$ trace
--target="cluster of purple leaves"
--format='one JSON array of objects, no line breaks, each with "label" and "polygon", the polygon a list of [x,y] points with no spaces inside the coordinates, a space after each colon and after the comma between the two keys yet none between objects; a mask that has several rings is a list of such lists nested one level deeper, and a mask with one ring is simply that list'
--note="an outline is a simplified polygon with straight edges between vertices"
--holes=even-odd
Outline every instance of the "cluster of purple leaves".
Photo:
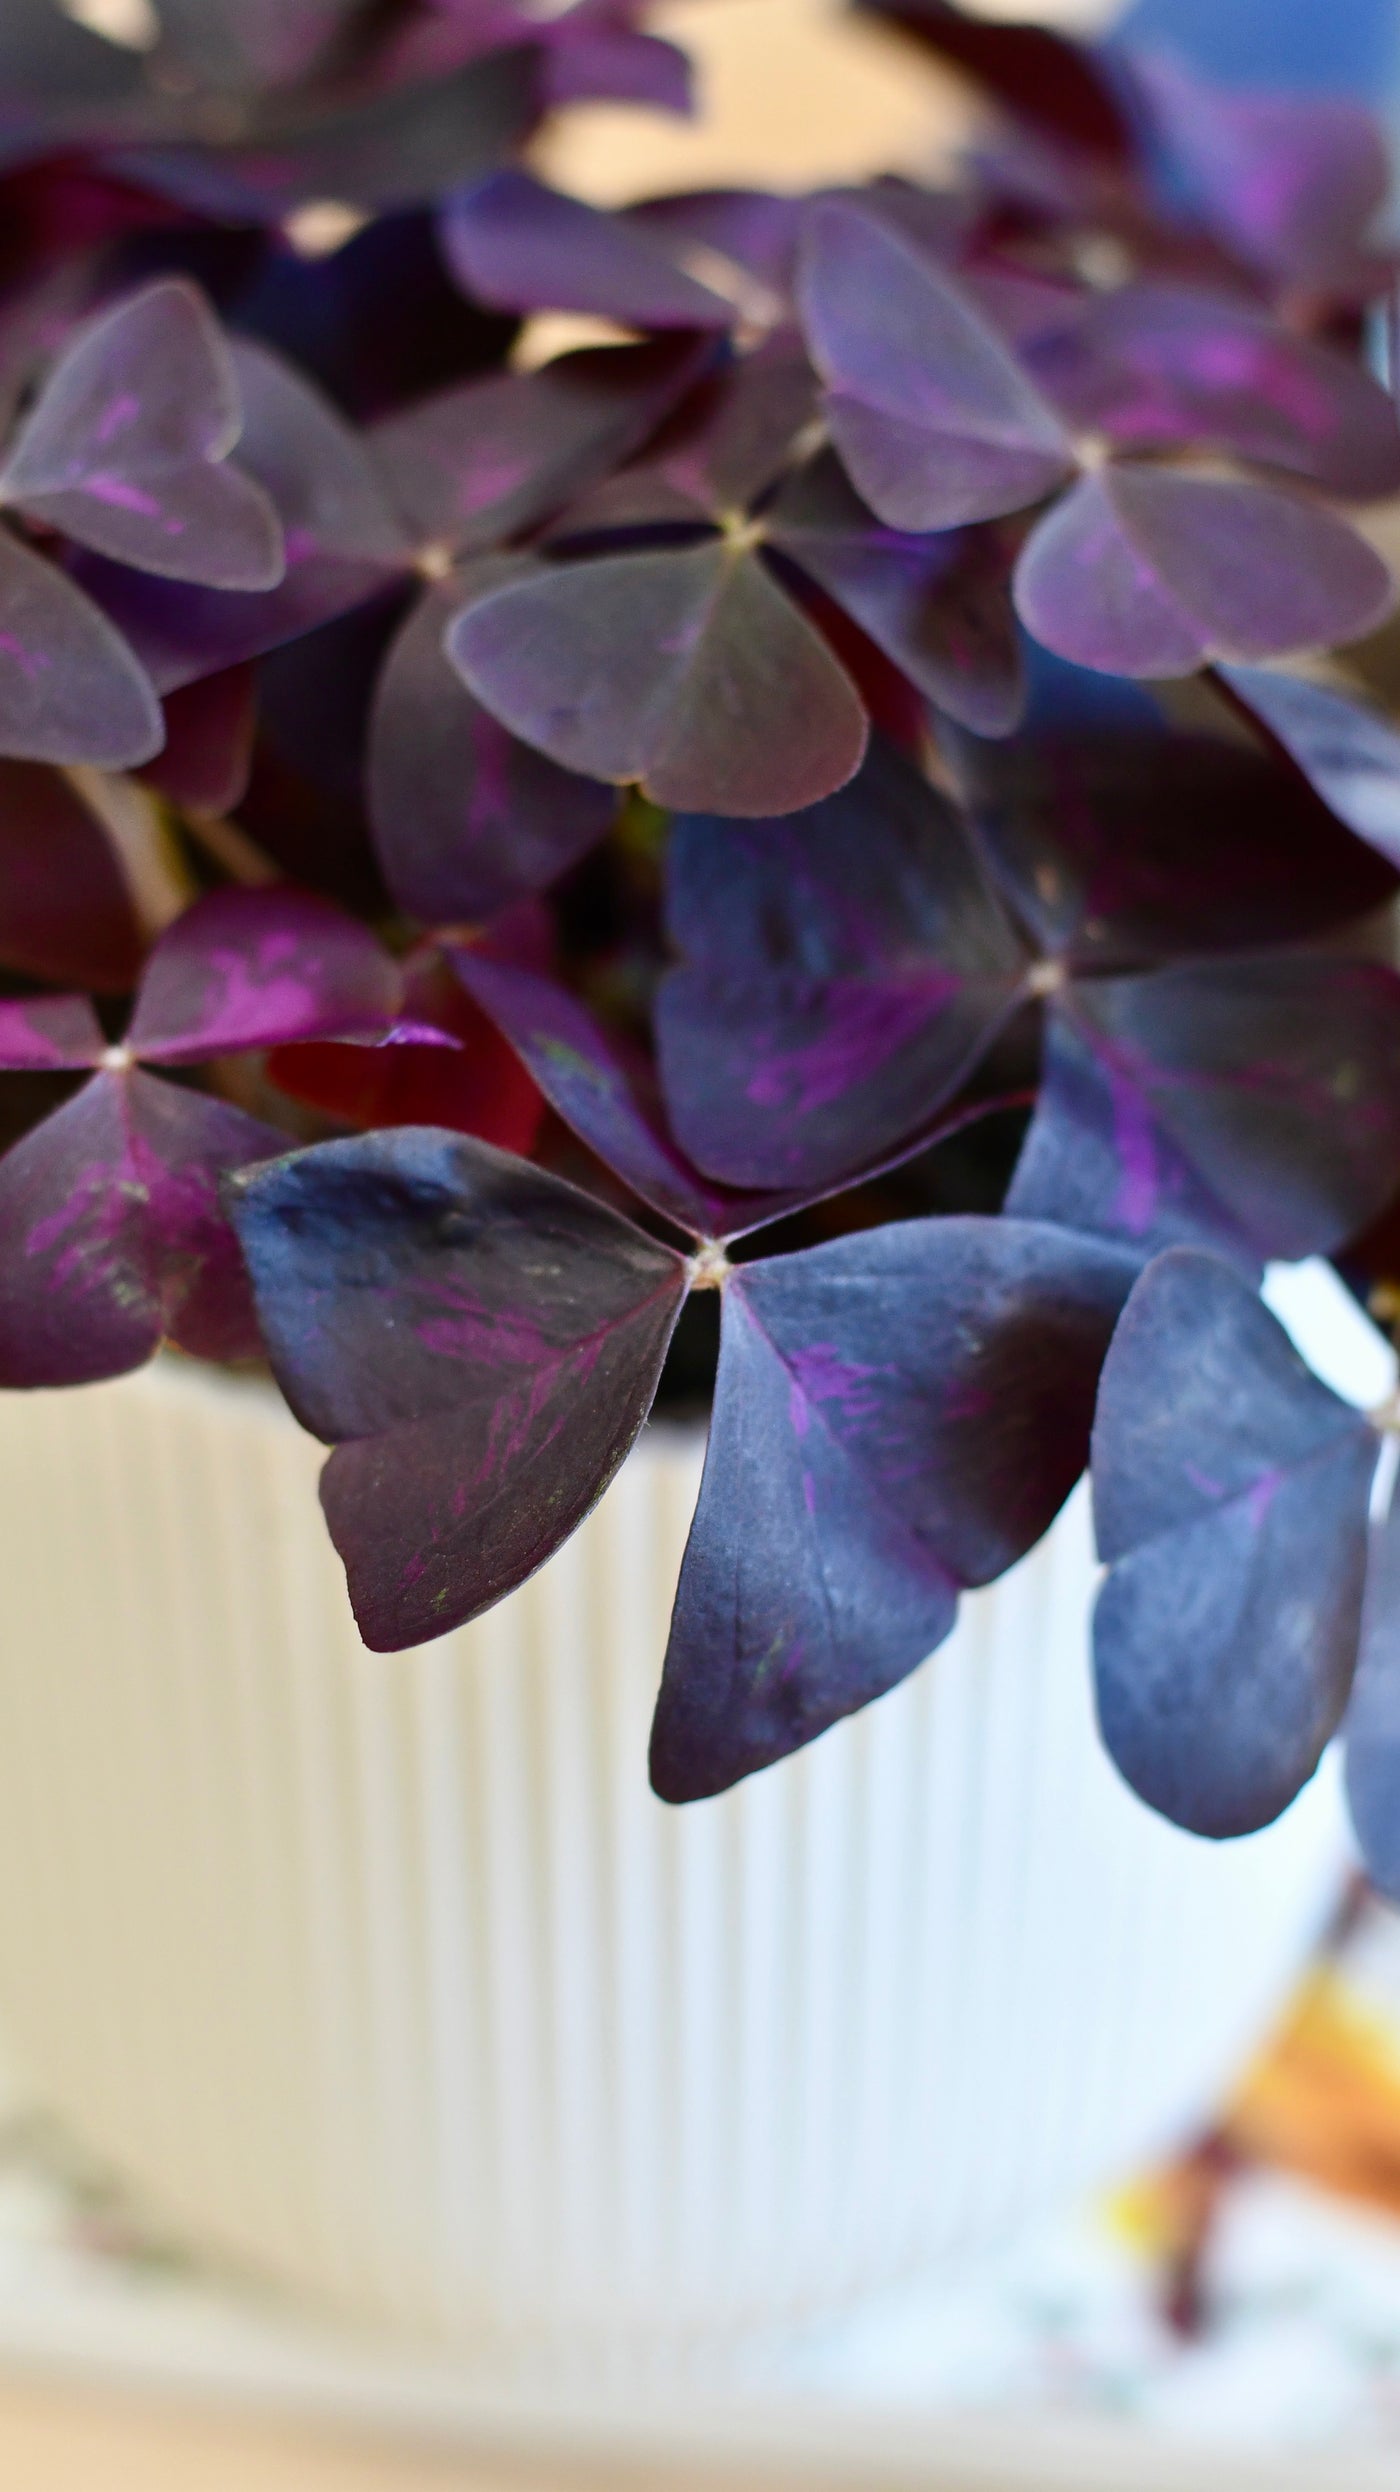
[{"label": "cluster of purple leaves", "polygon": [[[0,959],[0,1383],[32,1389],[122,1374],[167,1340],[197,1357],[269,1361],[297,1416],[330,1446],[322,1498],[366,1641],[395,1650],[467,1621],[542,1564],[608,1486],[707,1304],[721,1315],[708,1455],[664,1666],[651,1773],[666,1798],[702,1798],[793,1751],[909,1674],[951,1631],[961,1592],[994,1581],[1040,1539],[1091,1459],[1105,1581],[1095,1639],[1103,1734],[1138,1791],[1199,1832],[1242,1833],[1285,1806],[1345,1719],[1357,1822],[1377,1878],[1400,1893],[1400,1542],[1369,1510],[1389,1413],[1359,1416],[1307,1374],[1256,1294],[1268,1261],[1332,1254],[1360,1287],[1400,1278],[1400,979],[1391,963],[1400,838],[1393,591],[1364,514],[1400,492],[1400,422],[1365,348],[1396,275],[1375,234],[1388,180],[1378,135],[1350,106],[1212,94],[1181,69],[908,0],[882,12],[985,88],[987,137],[959,187],[682,194],[607,213],[551,190],[513,155],[545,105],[596,92],[685,107],[684,67],[621,0],[583,0],[546,18],[502,0],[163,2],[152,48],[124,52],[28,0],[0,40]],[[517,336],[542,311],[606,321],[618,339],[535,363]],[[331,199],[346,240],[312,248],[300,212]]]}]

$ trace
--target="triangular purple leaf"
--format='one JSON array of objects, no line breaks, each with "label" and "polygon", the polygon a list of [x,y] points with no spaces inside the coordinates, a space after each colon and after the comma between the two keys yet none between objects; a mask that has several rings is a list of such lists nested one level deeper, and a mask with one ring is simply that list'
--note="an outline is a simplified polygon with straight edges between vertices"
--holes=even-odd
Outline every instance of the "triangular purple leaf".
[{"label": "triangular purple leaf", "polygon": [[710,1174],[734,1186],[820,1188],[878,1159],[922,1127],[968,1075],[1023,991],[1025,957],[952,809],[915,768],[888,746],[876,744],[852,784],[808,811],[750,825],[691,815],[674,822],[669,853],[669,927],[682,964],[665,975],[656,1001],[660,1076],[681,1146]]},{"label": "triangular purple leaf", "polygon": [[729,329],[735,318],[734,306],[688,275],[642,228],[552,189],[518,167],[498,172],[449,200],[441,211],[441,233],[447,261],[465,290],[479,302],[508,312],[569,311],[600,315],[635,329]]},{"label": "triangular purple leaf", "polygon": [[1178,1247],[1149,1267],[1132,1295],[1105,1365],[1092,1446],[1099,1550],[1111,1569],[1095,1613],[1095,1658],[1100,1726],[1112,1757],[1138,1794],[1175,1822],[1215,1838],[1251,1832],[1275,1818],[1312,1774],[1346,1704],[1356,1658],[1366,1558],[1367,1508],[1379,1443],[1369,1423],[1310,1374],[1278,1323],[1240,1279],[1213,1257]]},{"label": "triangular purple leaf", "polygon": [[79,575],[134,644],[162,693],[264,654],[367,601],[408,571],[412,552],[363,441],[323,396],[279,356],[242,338],[231,347],[245,415],[239,460],[268,494],[285,533],[286,573],[279,586],[264,592],[237,593],[159,582],[95,557],[82,562]]},{"label": "triangular purple leaf", "polygon": [[800,295],[809,348],[827,387],[827,412],[835,444],[860,494],[891,527],[912,531],[942,529],[993,517],[1033,504],[1072,474],[1075,462],[1070,437],[971,298],[887,222],[862,205],[829,199],[813,209],[806,232]]},{"label": "triangular purple leaf", "polygon": [[653,1786],[669,1801],[706,1797],[794,1751],[907,1676],[950,1631],[960,1589],[995,1578],[1043,1534],[1085,1465],[1098,1369],[1133,1268],[1111,1248],[1019,1222],[954,1218],[894,1225],[734,1271],[725,1286],[720,1376],[700,1499],[683,1567],[652,1743]]},{"label": "triangular purple leaf", "polygon": [[269,498],[253,480],[224,464],[241,431],[242,415],[233,360],[200,293],[183,280],[167,278],[102,314],[80,331],[53,371],[0,469],[0,498],[111,558],[160,575],[226,589],[269,589],[283,577],[284,555],[281,527]]},{"label": "triangular purple leaf", "polygon": [[1229,689],[1272,737],[1335,817],[1395,866],[1400,867],[1400,734],[1376,711],[1336,691],[1290,675],[1258,669],[1227,667],[1218,670]]},{"label": "triangular purple leaf", "polygon": [[472,692],[515,733],[571,770],[622,783],[638,780],[657,803],[743,815],[778,814],[815,801],[852,777],[864,753],[867,721],[855,689],[823,639],[787,599],[742,540],[713,539],[687,549],[626,552],[594,561],[545,565],[479,599],[459,616],[448,634],[448,652]]},{"label": "triangular purple leaf", "polygon": [[377,425],[368,438],[375,465],[412,534],[453,551],[500,544],[548,518],[602,475],[634,454],[707,366],[713,346],[666,338],[640,345],[584,349],[558,357],[532,372],[495,374],[444,390]]},{"label": "triangular purple leaf", "polygon": [[400,973],[369,930],[331,903],[310,893],[282,887],[223,888],[194,903],[162,937],[149,959],[126,1040],[131,1052],[145,1060],[175,1064],[196,1062],[214,1055],[307,1040],[379,1034],[394,1020],[400,993]]},{"label": "triangular purple leaf", "polygon": [[614,788],[565,770],[512,735],[469,691],[443,652],[444,630],[460,603],[461,589],[450,586],[425,598],[409,615],[391,649],[374,696],[367,763],[367,793],[377,852],[391,891],[401,907],[428,924],[487,917],[555,880],[601,839],[617,810]]},{"label": "triangular purple leaf", "polygon": [[124,638],[86,594],[56,566],[0,526],[0,754],[25,760],[88,764],[112,770],[130,768],[149,760],[160,749],[164,731],[159,704],[151,683]]},{"label": "triangular purple leaf", "polygon": [[450,944],[445,953],[464,988],[500,1028],[555,1111],[634,1194],[696,1238],[736,1236],[778,1217],[807,1197],[801,1192],[743,1192],[714,1183],[689,1162],[672,1137],[653,1069],[641,1051],[602,1024],[556,980],[500,962],[481,950]]},{"label": "triangular purple leaf", "polygon": [[[938,741],[985,852],[1016,912],[1043,949],[1075,964],[1128,968],[1178,956],[1307,942],[1384,904],[1396,886],[1379,857],[1345,832],[1297,771],[1205,680],[1163,691],[1075,668],[1039,649],[1031,652],[1028,712],[1017,735],[993,742],[961,732],[944,720]],[[1239,681],[1290,684],[1292,679],[1250,676]],[[1382,810],[1386,794],[1378,779],[1372,801]],[[1400,861],[1400,809],[1397,804],[1396,851]]]},{"label": "triangular purple leaf", "polygon": [[215,1359],[252,1358],[261,1350],[247,1279],[217,1196],[222,1174],[277,1152],[283,1137],[220,1101],[136,1072],[100,1072],[70,1102],[20,1140],[0,1163],[0,1383],[28,1387],[84,1383],[139,1367],[167,1336],[194,1354]]},{"label": "triangular purple leaf", "polygon": [[1236,297],[1178,284],[1144,281],[1091,296],[1074,317],[1036,338],[1023,350],[1028,367],[1076,431],[1105,434],[1121,448],[1208,446],[1300,475],[1332,491],[1360,499],[1381,498],[1400,488],[1400,426],[1388,394],[1355,360],[1288,331],[1268,313]]},{"label": "triangular purple leaf", "polygon": [[230,1192],[277,1378],[304,1424],[338,1446],[323,1474],[322,1498],[363,1636],[374,1650],[402,1649],[459,1625],[516,1587],[574,1530],[611,1480],[646,1418],[689,1276],[684,1259],[565,1182],[482,1144],[432,1129],[407,1129],[293,1153]]},{"label": "triangular purple leaf", "polygon": [[1400,1503],[1392,1499],[1389,1513],[1373,1532],[1357,1669],[1345,1722],[1347,1795],[1352,1819],[1369,1879],[1391,1903],[1400,1903]]},{"label": "triangular purple leaf", "polygon": [[64,774],[45,765],[0,760],[0,962],[25,976],[104,993],[125,993],[134,985],[144,947],[132,895],[111,843]]},{"label": "triangular purple leaf", "polygon": [[0,1000],[0,1070],[89,1070],[100,1062],[107,1042],[89,999],[80,995],[40,995],[32,997]]},{"label": "triangular purple leaf", "polygon": [[822,588],[937,708],[983,736],[1006,735],[1018,722],[1024,695],[1019,643],[1009,592],[1010,564],[991,529],[913,535],[888,528],[866,508],[829,451],[783,486],[764,517],[768,541]]},{"label": "triangular purple leaf", "polygon": [[1052,1012],[1046,1078],[1008,1204],[1020,1216],[1065,1220],[1148,1250],[1189,1238],[1247,1256],[1296,1258],[1337,1248],[1381,1210],[1393,1191],[1400,1158],[1400,979],[1377,963],[1277,954],[1179,967],[1139,977],[1087,981]]},{"label": "triangular purple leaf", "polygon": [[1354,639],[1380,622],[1394,599],[1393,583],[1384,562],[1355,532],[1326,510],[1274,487],[1124,464],[1086,475],[1036,527],[1017,564],[1014,596],[1024,623],[1047,647],[1078,664],[1145,679],[1186,674],[1214,657],[1246,661]]}]

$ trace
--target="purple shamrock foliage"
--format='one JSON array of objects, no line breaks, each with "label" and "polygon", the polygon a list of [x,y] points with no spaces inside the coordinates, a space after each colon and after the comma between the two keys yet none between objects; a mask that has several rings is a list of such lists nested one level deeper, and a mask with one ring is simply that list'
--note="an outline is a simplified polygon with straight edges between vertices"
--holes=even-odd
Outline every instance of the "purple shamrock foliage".
[{"label": "purple shamrock foliage", "polygon": [[[1150,678],[1186,673],[1215,657],[1244,662],[1359,636],[1381,620],[1394,594],[1384,562],[1324,506],[1276,486],[1145,463],[1134,449],[1210,447],[1223,439],[1239,453],[1366,488],[1372,474],[1394,479],[1400,434],[1361,375],[1338,375],[1324,407],[1330,366],[1289,361],[1285,339],[1271,368],[1266,324],[1228,323],[1214,298],[1112,298],[1107,312],[1090,310],[1066,350],[1053,334],[1040,355],[1017,353],[961,280],[864,202],[830,199],[811,211],[800,294],[808,344],[826,385],[826,409],[834,440],[858,490],[894,528],[933,530],[1028,509],[1067,484],[1071,489],[1033,528],[1016,568],[1016,605],[1029,630],[1060,655],[1109,672]],[[1162,343],[1150,333],[1154,307],[1159,328],[1176,320],[1170,360],[1175,390],[1142,392]],[[1251,354],[1259,367],[1241,405],[1233,377]],[[1208,376],[1193,387],[1193,358]]]},{"label": "purple shamrock foliage", "polygon": [[[65,348],[0,459],[0,503],[26,520],[151,574],[233,590],[269,589],[282,576],[285,549],[277,514],[258,484],[227,462],[243,428],[238,382],[227,346],[200,295],[180,281],[161,281],[83,326]],[[18,758],[126,767],[152,758],[164,738],[160,712],[150,683],[125,640],[67,574],[9,531],[0,534],[0,749]]]},{"label": "purple shamrock foliage", "polygon": [[720,1377],[699,1505],[684,1562],[652,1742],[653,1785],[669,1800],[704,1798],[791,1752],[907,1676],[950,1632],[960,1590],[995,1578],[1036,1542],[1084,1467],[1098,1368],[1134,1273],[1130,1257],[1064,1231],[1011,1220],[946,1219],[897,1224],[734,1272],[725,1289]]},{"label": "purple shamrock foliage", "polygon": [[523,1581],[579,1523],[611,1480],[646,1418],[688,1279],[686,1260],[572,1186],[484,1144],[429,1129],[409,1129],[281,1158],[229,1188],[232,1211],[254,1279],[265,1336],[282,1386],[302,1422],[335,1446],[321,1490],[332,1535],[347,1560],[356,1618],[372,1649],[399,1650],[466,1620]]},{"label": "purple shamrock foliage", "polygon": [[[669,1799],[714,1793],[813,1738],[908,1673],[948,1632],[962,1588],[994,1580],[1046,1529],[1084,1464],[1098,1379],[1099,1688],[1109,1747],[1152,1804],[1212,1835],[1263,1823],[1345,1727],[1355,1820],[1377,1881],[1400,1894],[1399,1537],[1367,1513],[1387,1408],[1361,1418],[1306,1374],[1252,1292],[1269,1260],[1327,1252],[1400,1330],[1400,742],[1385,503],[1400,494],[1400,420],[1369,359],[1397,295],[1380,128],[1330,96],[1218,93],[1175,65],[926,0],[864,0],[991,104],[975,158],[942,188],[896,176],[803,197],[739,186],[598,207],[549,187],[520,154],[548,109],[590,95],[689,109],[688,66],[626,0],[162,0],[147,52],[104,41],[45,0],[13,0],[0,28],[0,1067],[0,1382],[34,1386],[121,1373],[169,1338],[200,1357],[270,1358],[297,1412],[330,1446],[323,1497],[366,1637],[389,1649],[445,1631],[521,1583],[600,1496],[653,1406],[695,1408],[718,1364],[708,1459],[664,1671],[652,1770]],[[539,311],[597,317],[633,340],[540,359]]]},{"label": "purple shamrock foliage", "polygon": [[12,1071],[85,1072],[91,1077],[68,1103],[25,1136],[0,1162],[0,1377],[10,1386],[76,1383],[117,1374],[144,1363],[163,1337],[206,1357],[255,1357],[261,1348],[245,1273],[219,1206],[218,1181],[230,1169],[277,1154],[283,1136],[216,1097],[156,1078],[142,1066],[175,1069],[227,1054],[302,1039],[375,1036],[393,1024],[399,975],[369,933],[323,900],[293,892],[225,890],[211,894],[179,918],[149,957],[125,1042],[110,1047],[86,998],[44,995],[0,1004],[0,1066]]},{"label": "purple shamrock foliage", "polygon": [[699,394],[647,461],[565,515],[534,564],[471,601],[448,633],[448,652],[474,694],[518,735],[570,768],[615,781],[639,780],[658,803],[737,816],[782,814],[816,802],[850,780],[864,756],[868,716],[858,688],[803,606],[820,589],[921,689],[973,726],[993,730],[1013,722],[1020,692],[1004,565],[956,535],[921,540],[880,525],[825,457],[808,465],[815,382],[792,340],[783,336],[731,368]]},{"label": "purple shamrock foliage", "polygon": [[675,821],[669,856],[669,928],[681,962],[663,979],[656,1006],[660,1070],[677,1137],[701,1167],[732,1185],[816,1187],[848,1176],[920,1131],[963,1083],[1026,992],[1026,957],[953,808],[893,749],[876,744],[855,781],[808,812],[742,826],[696,815]]},{"label": "purple shamrock foliage", "polygon": [[1366,1570],[1368,1506],[1380,1443],[1369,1421],[1312,1376],[1278,1324],[1243,1282],[1210,1256],[1176,1247],[1151,1265],[1136,1286],[1105,1362],[1093,1440],[1095,1516],[1100,1552],[1109,1568],[1094,1620],[1099,1720],[1110,1752],[1133,1788],[1174,1821],[1214,1837],[1251,1832],[1276,1817],[1311,1775],[1346,1706],[1356,1662]]}]

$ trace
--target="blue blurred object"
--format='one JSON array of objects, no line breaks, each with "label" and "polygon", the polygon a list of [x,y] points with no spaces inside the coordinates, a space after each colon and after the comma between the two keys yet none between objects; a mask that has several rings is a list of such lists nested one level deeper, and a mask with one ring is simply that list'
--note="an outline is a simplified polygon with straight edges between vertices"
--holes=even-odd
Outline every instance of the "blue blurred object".
[{"label": "blue blurred object", "polygon": [[1400,110],[1400,0],[1135,0],[1114,30],[1112,42],[1171,51],[1204,74],[1225,84],[1350,96],[1368,102],[1393,119]]}]

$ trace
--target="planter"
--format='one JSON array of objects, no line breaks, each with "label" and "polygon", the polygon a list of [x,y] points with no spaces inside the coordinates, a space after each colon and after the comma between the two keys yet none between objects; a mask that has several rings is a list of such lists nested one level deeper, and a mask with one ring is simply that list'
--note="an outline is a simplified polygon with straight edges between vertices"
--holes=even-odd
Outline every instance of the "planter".
[{"label": "planter", "polygon": [[1271,2014],[1332,1891],[1340,1840],[1326,1777],[1267,1835],[1224,1850],[1191,1841],[1145,1813],[1118,1784],[1093,1734],[1083,1654],[1093,1563],[1083,1496],[1014,1576],[973,1600],[933,1666],[791,1764],[710,1805],[675,1814],[648,1794],[644,1750],[669,1601],[699,1474],[699,1436],[654,1426],[589,1524],[534,1582],[472,1628],[395,1659],[360,1649],[313,1494],[319,1453],[267,1390],[172,1361],[110,1387],[0,1399],[0,1566],[7,1622],[0,1666],[0,2022],[30,2085],[188,2236],[341,2311],[470,2348],[665,2348],[824,2309],[1121,2172],[1199,2115]]}]

